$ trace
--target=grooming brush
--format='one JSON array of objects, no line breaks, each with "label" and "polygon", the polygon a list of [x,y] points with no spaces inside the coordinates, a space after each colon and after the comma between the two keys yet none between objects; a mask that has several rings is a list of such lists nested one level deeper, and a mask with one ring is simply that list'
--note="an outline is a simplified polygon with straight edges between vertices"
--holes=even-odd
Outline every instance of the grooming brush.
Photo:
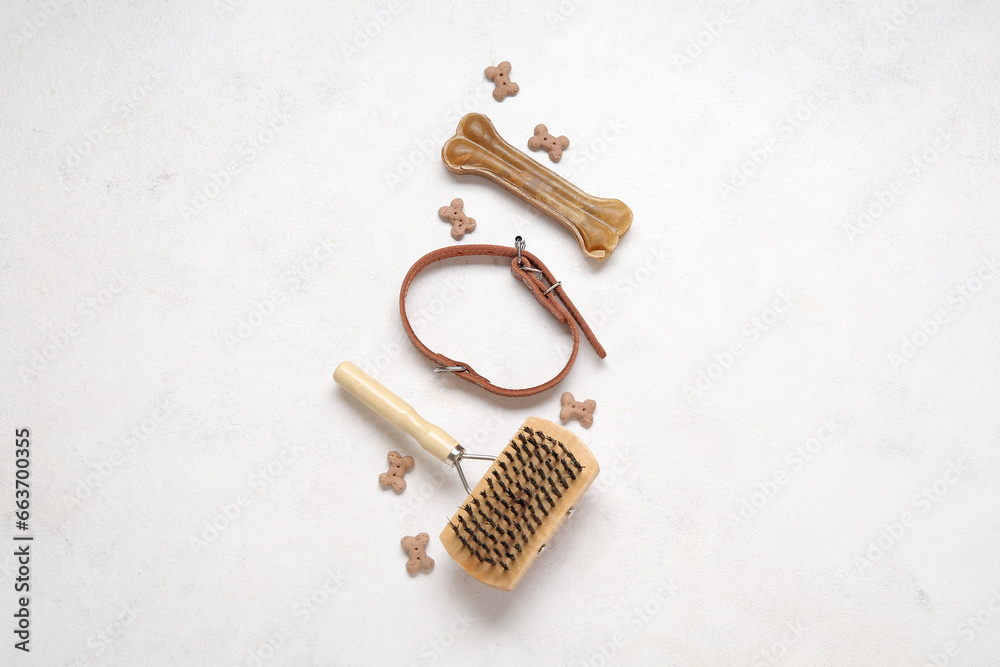
[{"label": "grooming brush", "polygon": [[[457,441],[440,428],[421,418],[412,407],[350,362],[343,362],[334,372],[335,381],[390,423],[413,437],[429,453],[456,469],[468,496],[439,536],[448,554],[467,572],[481,582],[502,590],[513,590],[550,539],[570,514],[599,471],[598,463],[586,445],[567,429],[544,419],[529,417],[498,456],[467,453]],[[493,460],[492,466],[474,488],[470,488],[461,465],[464,459]]]}]

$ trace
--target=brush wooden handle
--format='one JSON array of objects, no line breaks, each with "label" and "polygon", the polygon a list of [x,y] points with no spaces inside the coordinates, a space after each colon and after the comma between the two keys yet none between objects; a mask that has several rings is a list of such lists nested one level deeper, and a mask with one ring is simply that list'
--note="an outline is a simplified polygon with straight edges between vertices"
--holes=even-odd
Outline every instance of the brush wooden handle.
[{"label": "brush wooden handle", "polygon": [[599,198],[588,194],[508,143],[497,133],[489,118],[482,114],[469,113],[459,121],[456,135],[447,141],[442,150],[443,161],[449,170],[457,174],[476,174],[493,181],[574,232],[585,255],[601,260],[607,259],[631,224],[633,217],[631,210],[619,199]]},{"label": "brush wooden handle", "polygon": [[413,437],[425,450],[443,462],[448,462],[449,456],[459,443],[442,429],[422,418],[411,406],[351,362],[344,361],[336,369],[333,376],[335,381],[367,406],[394,426]]}]

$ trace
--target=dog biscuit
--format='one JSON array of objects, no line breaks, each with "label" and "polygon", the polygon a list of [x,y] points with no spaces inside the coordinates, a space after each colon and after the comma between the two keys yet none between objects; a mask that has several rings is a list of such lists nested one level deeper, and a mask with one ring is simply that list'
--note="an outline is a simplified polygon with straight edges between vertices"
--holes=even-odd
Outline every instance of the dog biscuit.
[{"label": "dog biscuit", "polygon": [[441,207],[438,212],[441,218],[452,225],[451,235],[456,240],[461,240],[466,233],[473,231],[476,227],[476,219],[466,216],[463,210],[464,204],[463,200],[459,198],[454,198],[449,206]]},{"label": "dog biscuit", "polygon": [[561,422],[565,424],[571,417],[577,418],[580,424],[588,429],[593,423],[593,412],[596,407],[596,402],[593,400],[587,400],[580,402],[576,401],[571,392],[564,392],[561,397],[561,405],[560,418]]},{"label": "dog biscuit", "polygon": [[393,487],[398,493],[406,489],[406,482],[404,478],[405,473],[414,467],[414,459],[409,456],[402,457],[397,451],[390,451],[387,456],[390,466],[388,472],[379,474],[379,483],[384,487]]},{"label": "dog biscuit", "polygon": [[428,533],[420,533],[415,536],[406,536],[401,539],[401,546],[409,554],[409,559],[406,565],[406,570],[411,574],[415,574],[420,570],[432,570],[435,561],[426,554],[426,547],[429,541],[429,537]]},{"label": "dog biscuit", "polygon": [[495,86],[493,93],[494,98],[499,102],[508,96],[515,96],[519,90],[519,86],[510,80],[509,75],[511,68],[511,64],[507,61],[503,61],[496,67],[489,66],[485,70],[485,76],[493,82]]},{"label": "dog biscuit", "polygon": [[555,137],[549,133],[547,127],[543,124],[538,124],[534,130],[534,136],[528,140],[528,148],[534,151],[541,149],[547,150],[551,162],[559,162],[562,156],[562,151],[569,147],[570,142],[568,138],[564,136]]}]

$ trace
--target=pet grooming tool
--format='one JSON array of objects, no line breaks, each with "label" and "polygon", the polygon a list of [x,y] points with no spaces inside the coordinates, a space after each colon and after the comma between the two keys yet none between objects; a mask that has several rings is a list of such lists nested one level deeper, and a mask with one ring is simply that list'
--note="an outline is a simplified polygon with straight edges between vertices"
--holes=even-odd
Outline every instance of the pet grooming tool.
[{"label": "pet grooming tool", "polygon": [[567,227],[575,234],[583,252],[588,256],[601,260],[607,259],[630,226],[633,218],[631,210],[619,200],[591,196],[549,169],[520,151],[500,137],[487,116],[470,112],[459,121],[456,134],[445,143],[442,150],[443,161],[449,170],[457,174],[474,174],[485,177],[506,189],[546,215]]},{"label": "pet grooming tool", "polygon": [[[547,543],[569,515],[599,472],[598,463],[586,445],[567,429],[543,419],[529,417],[498,456],[466,453],[463,447],[443,430],[420,417],[412,407],[350,362],[343,362],[334,372],[335,381],[387,421],[412,436],[427,452],[456,469],[468,495],[439,537],[448,554],[467,572],[480,581],[498,589],[513,590]],[[470,488],[461,466],[463,459],[493,460],[492,466],[474,488]]]}]

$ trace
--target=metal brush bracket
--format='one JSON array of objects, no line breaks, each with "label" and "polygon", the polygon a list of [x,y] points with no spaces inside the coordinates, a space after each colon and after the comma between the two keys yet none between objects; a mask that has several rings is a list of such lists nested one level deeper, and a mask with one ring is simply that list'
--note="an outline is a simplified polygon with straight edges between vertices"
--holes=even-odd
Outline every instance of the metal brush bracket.
[{"label": "metal brush bracket", "polygon": [[463,458],[478,460],[494,461],[497,457],[492,455],[474,454],[467,453],[461,445],[456,445],[451,451],[445,460],[447,464],[453,466],[456,470],[467,493],[471,494],[472,492],[460,463]]}]

